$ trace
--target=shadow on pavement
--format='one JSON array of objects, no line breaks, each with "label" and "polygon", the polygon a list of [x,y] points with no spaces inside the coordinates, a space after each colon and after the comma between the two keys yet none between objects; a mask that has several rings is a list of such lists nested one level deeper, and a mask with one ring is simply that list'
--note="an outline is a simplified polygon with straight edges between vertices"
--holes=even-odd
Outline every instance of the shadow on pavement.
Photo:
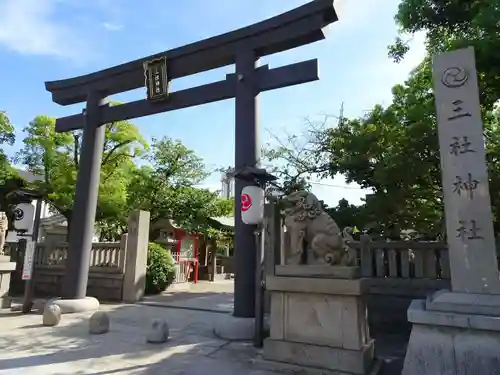
[{"label": "shadow on pavement", "polygon": [[233,313],[234,294],[225,292],[176,292],[174,293],[165,293],[161,295],[151,296],[147,296],[137,304],[158,307],[166,307],[191,310],[196,311],[220,313]]},{"label": "shadow on pavement", "polygon": [[[226,343],[213,337],[213,323],[218,317],[228,319],[221,314],[211,314],[210,318],[204,317],[202,312],[162,309],[133,305],[121,305],[106,309],[110,316],[111,328],[107,334],[99,335],[88,335],[88,319],[91,314],[81,315],[63,315],[60,325],[55,327],[45,327],[35,323],[35,318],[41,321],[42,316],[29,315],[21,317],[14,316],[15,326],[3,331],[0,340],[0,374],[13,375],[17,373],[44,374],[110,374],[135,367],[130,373],[136,373],[141,366],[146,368],[159,361],[166,360],[173,355],[187,356],[191,359],[201,355],[208,355]],[[170,325],[170,339],[167,343],[158,345],[146,343],[146,335],[152,318],[164,318]],[[85,363],[93,364],[97,370],[92,373],[92,367]],[[81,366],[86,372],[78,371]]]}]

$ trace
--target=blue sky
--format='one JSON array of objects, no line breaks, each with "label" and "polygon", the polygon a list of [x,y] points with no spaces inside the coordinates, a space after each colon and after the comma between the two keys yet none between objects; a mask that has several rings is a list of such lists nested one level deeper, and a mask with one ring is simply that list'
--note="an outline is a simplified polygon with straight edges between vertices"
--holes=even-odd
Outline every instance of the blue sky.
[{"label": "blue sky", "polygon": [[[22,146],[22,128],[37,115],[44,114],[56,117],[81,112],[82,105],[63,107],[52,103],[50,95],[44,88],[44,81],[68,78],[112,66],[251,24],[303,4],[307,0],[197,0],[169,1],[151,0],[144,2],[125,0],[0,0],[0,110],[5,110],[16,127],[18,142],[9,152],[13,153]],[[320,81],[260,94],[260,120],[262,128],[262,142],[269,141],[270,134],[301,133],[304,129],[304,117],[320,120],[324,114],[336,115],[344,101],[344,116],[360,116],[377,103],[388,104],[391,98],[390,90],[393,85],[403,81],[424,56],[423,35],[414,36],[411,52],[401,64],[393,64],[387,56],[387,45],[393,41],[397,31],[393,18],[400,0],[337,0],[335,4],[340,20],[328,28],[326,40],[263,59],[261,63],[274,67],[318,57],[320,65]],[[211,168],[233,165],[234,156],[234,102],[228,101],[138,119],[134,121],[146,138],[166,136],[181,140],[205,159]],[[315,185],[313,191],[328,204],[334,205],[343,197],[358,205],[366,192],[354,185],[346,186],[342,176]],[[235,68],[232,66],[174,81],[170,89],[175,90],[219,80]],[[123,102],[145,97],[144,89],[139,89],[112,98]],[[205,182],[207,187],[220,188],[220,174],[214,174]]]}]

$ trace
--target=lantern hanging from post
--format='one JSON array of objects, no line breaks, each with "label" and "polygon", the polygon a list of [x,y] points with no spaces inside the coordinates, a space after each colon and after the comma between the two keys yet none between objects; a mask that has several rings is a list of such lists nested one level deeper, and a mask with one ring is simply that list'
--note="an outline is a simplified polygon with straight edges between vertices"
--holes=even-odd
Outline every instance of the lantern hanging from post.
[{"label": "lantern hanging from post", "polygon": [[28,233],[32,233],[35,216],[35,206],[31,203],[20,203],[15,207],[13,214],[13,218],[14,222],[13,224],[14,228],[18,231],[24,231]]},{"label": "lantern hanging from post", "polygon": [[248,186],[243,188],[241,195],[241,209],[242,221],[246,224],[259,224],[262,222],[264,215],[264,190],[259,187],[255,186]]}]

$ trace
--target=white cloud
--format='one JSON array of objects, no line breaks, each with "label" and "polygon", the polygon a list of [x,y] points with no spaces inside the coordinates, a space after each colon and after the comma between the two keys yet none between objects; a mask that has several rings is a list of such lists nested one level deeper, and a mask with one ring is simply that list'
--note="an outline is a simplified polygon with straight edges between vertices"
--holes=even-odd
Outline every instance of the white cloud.
[{"label": "white cloud", "polygon": [[[216,192],[221,190],[221,184],[211,183],[207,181],[208,182],[201,183],[195,186],[198,188],[202,189],[206,189],[212,192]],[[213,180],[210,178],[206,180]]]},{"label": "white cloud", "polygon": [[108,30],[111,31],[119,31],[123,29],[124,27],[124,25],[122,24],[113,23],[109,22],[105,22],[104,24],[103,22],[103,27]]},{"label": "white cloud", "polygon": [[362,189],[357,183],[347,184],[344,177],[340,175],[338,175],[333,178],[327,178],[312,184],[312,191],[317,197],[325,202],[329,207],[335,207],[341,199],[346,199],[350,204],[359,205],[363,204],[363,201],[367,194],[372,194],[372,189]]},{"label": "white cloud", "polygon": [[366,110],[377,104],[388,105],[392,100],[392,95],[391,88],[397,84],[403,84],[408,78],[410,73],[422,62],[426,55],[425,44],[425,33],[420,33],[415,35],[409,44],[410,50],[405,56],[404,60],[398,63],[393,62],[389,57],[380,59],[372,59],[370,63],[365,65],[360,82],[370,82],[370,90],[365,91],[363,95],[363,101],[366,106]]},{"label": "white cloud", "polygon": [[421,63],[426,55],[425,42],[425,33],[421,32],[414,35],[409,42],[410,49],[401,62],[395,63],[388,59],[386,64],[383,64],[385,72],[383,73],[402,83],[407,78],[409,73]]},{"label": "white cloud", "polygon": [[363,0],[337,0],[333,3],[339,19],[339,20],[335,25],[335,35],[340,31],[347,31],[353,28],[359,27],[367,24],[367,23],[372,17],[374,12],[380,6],[380,2],[372,0],[371,1]]},{"label": "white cloud", "polygon": [[77,58],[76,53],[80,54],[82,51],[82,42],[71,28],[55,22],[54,15],[57,3],[57,0],[1,0],[0,5],[0,44],[16,52],[24,54],[41,55],[50,55],[67,58]]}]

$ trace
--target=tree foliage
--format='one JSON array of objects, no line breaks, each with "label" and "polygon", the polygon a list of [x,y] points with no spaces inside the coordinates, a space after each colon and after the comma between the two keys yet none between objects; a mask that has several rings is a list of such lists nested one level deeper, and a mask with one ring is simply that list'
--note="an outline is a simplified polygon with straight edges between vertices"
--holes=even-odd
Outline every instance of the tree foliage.
[{"label": "tree foliage", "polygon": [[166,249],[159,245],[154,243],[149,243],[148,247],[146,276],[145,289],[145,294],[158,294],[164,291],[175,280],[176,272],[175,263],[170,252]]},{"label": "tree foliage", "polygon": [[489,111],[500,96],[500,47],[500,0],[401,0],[395,20],[401,31],[394,45],[389,47],[389,54],[398,61],[402,59],[409,48],[404,41],[405,36],[425,31],[427,38],[427,50],[430,55],[439,52],[467,46],[474,46],[476,55],[476,63],[481,85],[481,101]]},{"label": "tree foliage", "polygon": [[9,119],[5,111],[0,111],[0,184],[4,183],[6,179],[10,178],[13,172],[13,170],[11,166],[7,156],[3,148],[3,145],[13,145],[15,140],[14,128]]},{"label": "tree foliage", "polygon": [[355,182],[365,188],[371,188],[375,192],[365,207],[374,219],[376,218],[383,228],[398,223],[401,227],[439,234],[442,230],[442,197],[440,185],[441,177],[440,172],[438,143],[433,98],[431,90],[430,67],[428,61],[424,61],[405,83],[394,87],[392,104],[385,108],[377,105],[363,118],[345,120],[337,127],[330,129],[328,133],[330,151],[330,174],[343,173],[349,182]]},{"label": "tree foliage", "polygon": [[[210,229],[206,219],[210,217],[227,215],[234,210],[234,204],[232,200],[219,199],[216,193],[195,187],[209,175],[202,159],[180,142],[169,138],[153,139],[151,147],[144,139],[137,128],[129,122],[122,121],[105,125],[105,138],[102,159],[98,203],[96,215],[96,226],[102,240],[118,240],[120,235],[127,230],[127,218],[132,210],[139,209],[150,211],[152,220],[160,218],[171,218],[188,230],[204,233]],[[24,146],[16,156],[16,160],[34,174],[40,176],[40,181],[34,182],[34,188],[60,213],[70,222],[75,196],[75,189],[80,157],[82,132],[60,133],[55,132],[55,119],[47,116],[37,116],[24,130],[27,135],[23,141]],[[136,166],[139,161],[143,166]]]},{"label": "tree foliage", "polygon": [[206,189],[197,188],[196,185],[203,181],[209,174],[201,158],[179,141],[165,137],[161,139],[154,139],[152,144],[151,151],[147,158],[148,164],[134,171],[128,187],[128,205],[132,208],[150,211],[152,221],[161,218],[170,218],[189,232],[206,233],[210,228],[206,218],[231,214],[234,209],[233,200],[217,198],[217,194]]},{"label": "tree foliage", "polygon": [[[271,140],[262,149],[263,159],[266,163],[270,172],[278,177],[278,183],[269,187],[269,190],[276,192],[281,195],[287,195],[300,190],[311,190],[311,176],[324,177],[328,177],[329,167],[325,162],[328,158],[329,149],[325,143],[326,129],[333,116],[323,116],[322,120],[316,121],[310,118],[305,119],[307,129],[301,134],[290,134],[284,131],[284,137],[280,137],[270,132]],[[340,120],[340,117],[334,117],[335,119]]]},{"label": "tree foliage", "polygon": [[[66,217],[70,222],[74,200],[77,172],[80,160],[81,142],[81,132],[59,133],[55,132],[55,119],[47,116],[37,116],[24,130],[27,135],[23,141],[24,147],[17,155],[18,162],[25,165],[30,172],[41,177],[41,181],[34,182],[36,187],[40,194],[52,204],[54,208]],[[149,147],[133,124],[124,121],[106,125],[105,139],[101,169],[101,177],[97,213],[97,221],[118,216],[126,209],[127,184],[127,176],[133,166],[133,159],[141,155]]]},{"label": "tree foliage", "polygon": [[336,222],[340,228],[350,227],[355,228],[364,228],[370,223],[369,219],[365,213],[364,207],[351,204],[345,199],[341,199],[335,207],[327,207],[326,211]]},{"label": "tree foliage", "polygon": [[16,169],[13,168],[7,155],[3,148],[3,145],[12,146],[15,141],[15,130],[5,111],[0,111],[0,211],[4,211],[9,219],[9,225],[8,230],[14,230],[13,209],[14,211],[16,205],[20,203],[18,196],[14,195],[13,193],[20,189],[26,187],[26,181],[20,177]]}]

